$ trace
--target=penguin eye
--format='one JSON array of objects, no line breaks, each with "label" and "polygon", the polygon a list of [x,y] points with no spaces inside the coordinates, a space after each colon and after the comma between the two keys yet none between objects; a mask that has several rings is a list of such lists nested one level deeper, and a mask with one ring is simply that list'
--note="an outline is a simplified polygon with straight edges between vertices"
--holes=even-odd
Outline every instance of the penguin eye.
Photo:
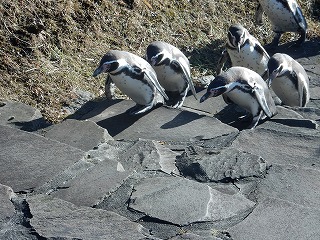
[{"label": "penguin eye", "polygon": [[110,70],[111,64],[109,63],[104,63],[103,66],[103,72],[108,72]]},{"label": "penguin eye", "polygon": [[282,71],[283,67],[281,64],[280,67],[278,69],[279,73]]},{"label": "penguin eye", "polygon": [[156,65],[160,63],[161,62],[164,55],[162,54],[157,54],[157,55],[152,57],[151,60],[152,65]]}]

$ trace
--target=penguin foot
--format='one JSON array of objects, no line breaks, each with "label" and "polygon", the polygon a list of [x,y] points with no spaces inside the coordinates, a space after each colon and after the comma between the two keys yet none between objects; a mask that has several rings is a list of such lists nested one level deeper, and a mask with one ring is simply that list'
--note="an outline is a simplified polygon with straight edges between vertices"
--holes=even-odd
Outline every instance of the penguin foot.
[{"label": "penguin foot", "polygon": [[126,113],[130,115],[137,115],[145,113],[152,110],[153,109],[159,107],[163,105],[162,103],[158,103],[155,105],[148,105],[148,106],[136,104],[135,106],[127,110]]},{"label": "penguin foot", "polygon": [[275,35],[271,43],[266,46],[267,47],[272,49],[278,46],[279,44],[279,43],[282,33],[275,33]]},{"label": "penguin foot", "polygon": [[263,111],[259,111],[261,112],[256,116],[254,116],[251,123],[248,127],[250,129],[254,129],[257,125],[263,114]]},{"label": "penguin foot", "polygon": [[152,106],[147,106],[136,104],[135,106],[127,110],[126,113],[130,115],[137,115],[145,112],[152,108]]}]

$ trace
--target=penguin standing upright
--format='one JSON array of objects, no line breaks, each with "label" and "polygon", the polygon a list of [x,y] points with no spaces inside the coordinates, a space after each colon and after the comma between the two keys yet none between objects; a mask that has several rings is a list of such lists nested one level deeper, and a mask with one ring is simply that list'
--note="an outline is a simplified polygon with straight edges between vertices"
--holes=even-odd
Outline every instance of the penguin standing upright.
[{"label": "penguin standing upright", "polygon": [[222,94],[223,98],[227,104],[234,103],[247,110],[251,114],[253,118],[249,128],[255,128],[258,123],[260,119],[270,118],[276,114],[277,112],[275,105],[270,92],[266,83],[259,74],[247,68],[241,67],[231,67],[226,71],[216,77],[209,85],[205,94],[201,97],[200,102],[204,101],[210,97],[214,97],[218,96]]},{"label": "penguin standing upright", "polygon": [[226,48],[223,52],[218,64],[217,69],[217,74],[220,74],[224,65],[227,59],[229,55],[232,65],[233,66],[240,66],[248,68],[256,72],[264,78],[268,77],[267,76],[267,64],[270,57],[267,52],[262,46],[257,39],[250,34],[247,29],[240,24],[235,24],[230,26],[228,31],[227,38]]},{"label": "penguin standing upright", "polygon": [[112,81],[121,91],[133,100],[137,105],[127,111],[130,114],[135,115],[143,113],[160,104],[164,104],[164,99],[169,99],[157,79],[156,73],[148,62],[142,58],[134,54],[128,52],[116,50],[111,50],[102,57],[98,68],[94,71],[93,76],[95,77],[101,73],[105,72],[109,73],[108,81]]},{"label": "penguin standing upright", "polygon": [[308,102],[310,98],[309,87],[309,78],[306,72],[302,66],[296,61],[288,55],[280,53],[275,53],[270,59],[268,63],[269,79],[267,80],[269,87],[271,86],[275,94],[279,97],[283,104],[290,106],[296,106],[305,107]]},{"label": "penguin standing upright", "polygon": [[175,108],[181,107],[190,88],[193,95],[197,99],[196,93],[191,77],[189,60],[187,58],[179,49],[172,45],[162,41],[155,41],[150,44],[147,48],[146,53],[146,59],[152,66],[156,72],[159,83],[161,84],[169,97],[169,101],[167,101],[167,105],[171,106]]},{"label": "penguin standing upright", "polygon": [[297,44],[301,44],[306,41],[307,23],[301,9],[298,4],[296,0],[258,0],[259,3],[257,9],[255,18],[257,24],[262,24],[262,15],[264,11],[269,19],[272,25],[273,31],[275,32],[275,36],[270,45],[276,46],[278,45],[281,35],[286,32],[297,32],[300,34],[300,38],[298,39]]}]

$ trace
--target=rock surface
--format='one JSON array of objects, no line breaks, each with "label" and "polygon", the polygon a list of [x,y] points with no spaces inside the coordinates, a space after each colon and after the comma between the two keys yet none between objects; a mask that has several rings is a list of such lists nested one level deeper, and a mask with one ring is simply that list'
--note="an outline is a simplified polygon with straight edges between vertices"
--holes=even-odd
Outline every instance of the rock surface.
[{"label": "rock surface", "polygon": [[[221,97],[213,98],[200,105],[192,96],[187,97],[182,109],[171,109],[163,106],[141,116],[129,116],[123,113],[135,103],[128,100],[115,100],[87,101],[91,95],[81,98],[79,104],[69,108],[71,112],[77,111],[62,123],[50,126],[46,124],[38,110],[20,103],[4,101],[0,104],[0,239],[152,239],[233,240],[264,239],[318,239],[320,235],[318,224],[320,220],[320,131],[318,126],[320,121],[320,64],[320,43],[308,42],[301,48],[286,48],[286,45],[279,47],[279,51],[288,53],[304,65],[310,77],[310,89],[311,99],[306,108],[277,106],[278,114],[271,119],[260,123],[255,130],[246,130],[248,123],[238,120],[245,112],[237,106],[225,104]],[[200,82],[206,83],[214,76],[208,76]],[[197,89],[199,98],[205,89]]]},{"label": "rock surface", "polygon": [[84,154],[84,152],[80,150],[59,142],[45,138],[39,135],[0,125],[0,143],[1,147],[0,154],[0,170],[1,168],[0,182],[8,186],[12,187],[15,192],[25,191],[29,191],[51,179],[55,175],[82,158]]},{"label": "rock surface", "polygon": [[38,234],[42,237],[49,238],[72,239],[138,239],[146,239],[149,235],[148,230],[139,224],[134,223],[123,217],[115,213],[102,210],[84,207],[77,207],[71,203],[58,199],[47,196],[38,195],[27,199],[32,216],[30,223]]},{"label": "rock surface", "polygon": [[[77,121],[72,119],[68,119],[60,123],[52,126],[43,131],[43,135],[47,138],[56,140],[63,143],[69,144],[69,145],[80,149],[84,151],[88,151],[92,149],[101,143],[113,139],[109,134],[104,128],[100,127],[91,121]],[[88,133],[85,135],[82,133]]]}]

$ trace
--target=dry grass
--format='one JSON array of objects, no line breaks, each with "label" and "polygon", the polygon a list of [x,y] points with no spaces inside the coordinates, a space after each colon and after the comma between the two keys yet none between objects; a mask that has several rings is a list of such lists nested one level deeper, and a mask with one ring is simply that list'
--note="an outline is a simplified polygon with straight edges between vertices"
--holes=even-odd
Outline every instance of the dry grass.
[{"label": "dry grass", "polygon": [[[253,1],[235,0],[227,0],[223,1],[213,0],[196,1],[191,0],[59,0],[3,0],[0,4],[0,98],[16,100],[29,104],[41,110],[46,119],[56,123],[66,116],[61,110],[62,106],[68,104],[75,96],[74,89],[80,89],[89,91],[99,96],[104,85],[103,77],[95,79],[91,77],[93,71],[103,54],[110,49],[120,49],[129,51],[143,56],[147,46],[151,41],[158,40],[166,41],[178,47],[191,59],[193,77],[197,77],[207,74],[214,74],[216,64],[225,40],[225,34],[230,24],[237,22],[242,24],[263,43],[270,42],[272,35],[268,21],[262,26],[254,26],[254,13],[257,3]],[[308,38],[319,38],[320,34],[319,16],[320,8],[318,0],[299,0],[309,24]],[[293,36],[288,34],[287,39]]]}]

